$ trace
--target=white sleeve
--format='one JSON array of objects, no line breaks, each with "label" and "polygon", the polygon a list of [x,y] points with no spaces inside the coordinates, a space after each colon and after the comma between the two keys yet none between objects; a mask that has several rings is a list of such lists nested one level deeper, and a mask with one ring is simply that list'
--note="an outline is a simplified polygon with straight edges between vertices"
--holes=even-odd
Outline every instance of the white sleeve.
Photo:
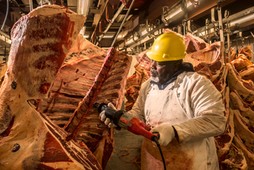
[{"label": "white sleeve", "polygon": [[193,113],[193,117],[184,122],[179,124],[173,125],[177,132],[178,136],[180,142],[184,142],[219,135],[224,132],[226,124],[226,118],[224,115],[225,107],[223,103],[222,97],[220,93],[212,83],[212,82],[203,76],[197,74],[190,78],[189,84],[184,87],[189,89],[186,90],[186,99],[185,104],[188,103]]}]

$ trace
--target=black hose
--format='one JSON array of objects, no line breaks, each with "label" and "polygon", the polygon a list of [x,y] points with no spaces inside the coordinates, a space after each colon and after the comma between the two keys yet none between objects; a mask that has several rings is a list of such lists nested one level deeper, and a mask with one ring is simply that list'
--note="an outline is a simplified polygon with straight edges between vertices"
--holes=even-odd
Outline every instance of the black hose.
[{"label": "black hose", "polygon": [[166,163],[161,149],[160,145],[158,141],[158,138],[156,137],[152,139],[156,144],[158,148],[162,159],[164,170],[166,170]]}]

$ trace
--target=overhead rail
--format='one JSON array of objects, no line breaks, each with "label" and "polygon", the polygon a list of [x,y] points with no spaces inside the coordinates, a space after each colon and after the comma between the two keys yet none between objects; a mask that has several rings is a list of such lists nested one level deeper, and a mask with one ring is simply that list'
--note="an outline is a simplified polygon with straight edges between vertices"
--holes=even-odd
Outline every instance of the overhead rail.
[{"label": "overhead rail", "polygon": [[[222,16],[221,9],[218,5],[217,7],[211,9],[211,21],[206,20],[203,27],[201,27],[192,32],[191,33],[205,39],[216,35],[218,40],[222,40],[224,43],[224,36],[226,37],[226,41],[230,41],[230,35],[235,34],[240,29],[254,24],[254,6],[231,15],[227,13]],[[140,30],[137,38],[137,34],[133,34],[130,36],[125,38],[125,41],[118,46],[120,50],[124,50],[131,53],[135,47],[140,46],[146,46],[145,44],[150,41],[158,35],[165,26],[165,22],[157,26],[151,25],[148,33],[145,29],[140,26],[141,32]],[[168,15],[171,15],[171,17],[164,16],[168,22],[173,22],[174,17],[172,17],[172,12],[169,12]],[[187,31],[191,31],[190,26],[190,22],[188,19],[186,26]],[[219,17],[216,21],[214,14],[216,9]],[[180,14],[175,11],[178,11],[175,7],[173,12],[176,16]],[[177,29],[181,31],[183,29]]]}]

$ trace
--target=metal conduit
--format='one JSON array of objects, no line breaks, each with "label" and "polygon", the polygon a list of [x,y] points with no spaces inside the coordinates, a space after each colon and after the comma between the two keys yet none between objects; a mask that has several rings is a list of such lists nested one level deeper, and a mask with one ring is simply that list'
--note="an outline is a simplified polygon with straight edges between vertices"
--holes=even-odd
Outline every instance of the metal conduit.
[{"label": "metal conduit", "polygon": [[7,2],[7,4],[5,17],[3,23],[1,27],[1,30],[3,30],[6,22],[9,11],[9,0],[7,0],[6,4]]},{"label": "metal conduit", "polygon": [[119,34],[122,28],[124,23],[125,23],[126,20],[129,15],[130,11],[131,10],[133,5],[135,1],[136,0],[132,0],[132,1],[126,14],[119,28],[117,33],[115,35],[113,41],[111,45],[111,47],[114,47],[114,44],[117,38],[117,37]]},{"label": "metal conduit", "polygon": [[109,28],[111,27],[115,20],[117,18],[124,8],[124,6],[122,3],[120,7],[115,14],[112,19],[107,26],[107,27],[100,36],[98,42],[95,44],[98,45],[99,43],[107,32],[108,32]]}]

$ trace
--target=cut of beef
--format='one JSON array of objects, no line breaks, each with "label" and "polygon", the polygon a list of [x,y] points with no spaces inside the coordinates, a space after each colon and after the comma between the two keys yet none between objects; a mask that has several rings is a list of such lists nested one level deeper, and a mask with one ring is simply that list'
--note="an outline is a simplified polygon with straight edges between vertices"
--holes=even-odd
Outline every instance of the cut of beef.
[{"label": "cut of beef", "polygon": [[63,7],[52,5],[42,6],[32,11],[18,20],[12,28],[11,36],[12,42],[6,75],[2,84],[0,91],[0,169],[62,169],[102,169],[92,152],[84,145],[82,146],[72,140],[68,141],[65,140],[67,133],[58,127],[44,115],[40,113],[33,108],[33,102],[46,96],[56,75],[79,32],[84,22],[84,17],[73,12]]}]

